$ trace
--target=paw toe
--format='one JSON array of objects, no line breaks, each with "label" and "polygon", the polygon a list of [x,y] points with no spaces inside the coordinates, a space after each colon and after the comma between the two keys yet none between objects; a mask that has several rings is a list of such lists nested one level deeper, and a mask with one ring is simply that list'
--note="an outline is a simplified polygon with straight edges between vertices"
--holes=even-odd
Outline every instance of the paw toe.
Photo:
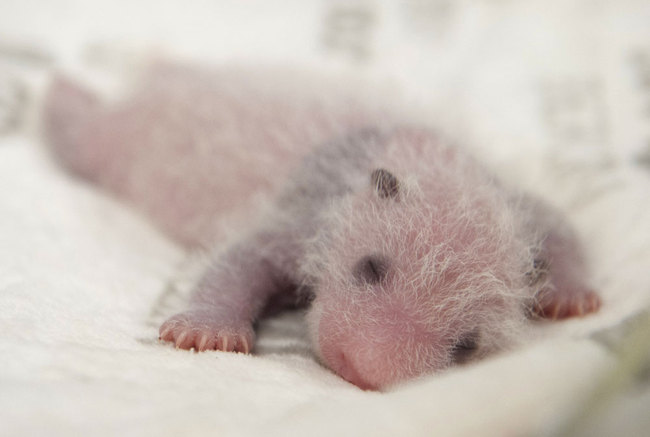
[{"label": "paw toe", "polygon": [[163,324],[160,329],[159,332],[159,340],[168,341],[173,341],[173,335],[172,331],[173,331],[172,327],[166,324]]},{"label": "paw toe", "polygon": [[598,294],[592,291],[591,290],[585,301],[584,309],[586,314],[598,311],[601,306],[601,300]]},{"label": "paw toe", "polygon": [[210,334],[203,332],[205,333],[200,334],[198,337],[196,344],[195,349],[200,352],[215,348],[214,347],[211,343],[210,338]]},{"label": "paw toe", "polygon": [[196,333],[189,329],[185,329],[180,331],[176,337],[174,343],[176,348],[180,349],[189,350],[195,347]]},{"label": "paw toe", "polygon": [[240,336],[240,341],[238,342],[239,348],[239,352],[244,352],[242,353],[248,354],[249,352],[249,347],[248,340],[244,337],[246,336]]}]

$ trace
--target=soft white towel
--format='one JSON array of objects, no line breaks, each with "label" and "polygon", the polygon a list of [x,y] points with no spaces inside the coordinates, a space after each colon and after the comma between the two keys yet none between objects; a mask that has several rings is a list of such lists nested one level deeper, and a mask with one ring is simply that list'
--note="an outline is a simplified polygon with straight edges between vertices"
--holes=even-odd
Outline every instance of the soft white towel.
[{"label": "soft white towel", "polygon": [[[61,64],[129,63],[132,44],[217,62],[228,59],[300,63],[312,68],[352,68],[390,83],[426,107],[424,115],[471,147],[506,178],[542,194],[566,211],[583,237],[592,262],[594,284],[604,295],[602,312],[584,319],[537,326],[539,340],[521,350],[407,385],[387,393],[362,392],[317,364],[310,353],[299,314],[287,314],[262,323],[255,356],[212,352],[194,355],[157,342],[158,322],[182,296],[190,263],[182,252],[126,207],[61,172],[48,158],[36,136],[20,131],[0,138],[0,435],[516,435],[549,434],[564,430],[617,363],[616,347],[634,323],[628,321],[650,305],[650,121],[647,110],[650,104],[650,2],[629,0],[613,3],[596,1],[456,2],[442,0],[397,2],[250,1],[246,2],[100,1],[93,4],[79,0],[21,1],[0,0],[0,27],[5,34],[47,56],[25,57],[25,51],[0,50],[0,69],[28,83],[35,70],[43,77],[50,58]],[[649,397],[647,383],[617,404],[596,430],[605,436],[615,425],[641,430]],[[101,68],[94,68],[87,76],[101,81]],[[0,102],[0,112],[17,107]]]}]

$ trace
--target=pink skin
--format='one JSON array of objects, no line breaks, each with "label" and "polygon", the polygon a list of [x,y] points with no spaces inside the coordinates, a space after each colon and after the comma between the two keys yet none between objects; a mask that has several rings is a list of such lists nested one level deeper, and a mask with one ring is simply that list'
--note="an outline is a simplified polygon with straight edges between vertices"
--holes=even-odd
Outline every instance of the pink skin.
[{"label": "pink skin", "polygon": [[[372,299],[360,294],[358,284],[348,278],[327,280],[322,284],[310,314],[313,337],[322,360],[344,378],[365,389],[382,389],[423,374],[441,370],[455,364],[453,354],[454,342],[465,333],[478,329],[483,332],[491,330],[493,338],[506,337],[511,333],[498,331],[499,318],[521,323],[525,321],[524,308],[527,304],[526,295],[506,300],[497,293],[488,293],[461,301],[452,300],[459,285],[455,278],[445,278],[435,283],[428,283],[406,297],[400,295],[412,278],[418,275],[424,259],[409,259],[409,265],[392,266],[399,271],[402,278],[389,274],[381,285],[370,292]],[[600,305],[599,297],[572,274],[565,277],[561,267],[558,274],[553,274],[538,293],[542,298],[534,299],[532,309],[536,316],[553,319],[580,316],[597,311]],[[486,345],[474,351],[471,360],[493,353],[493,347],[501,348],[502,344]],[[570,265],[567,253],[556,253],[554,260],[559,266]],[[402,252],[400,241],[388,241],[395,246],[386,251]],[[446,308],[439,310],[433,304],[444,301],[446,296],[452,299],[444,304]],[[350,261],[343,260],[337,267],[342,270],[352,263],[353,255]],[[553,312],[540,312],[542,304],[552,305]],[[343,244],[350,244],[348,235],[341,238]],[[370,248],[360,248],[359,253],[367,253]],[[339,251],[334,247],[332,251],[335,255]]]},{"label": "pink skin", "polygon": [[[107,189],[151,217],[174,240],[189,248],[210,248],[224,237],[217,218],[234,216],[238,220],[246,220],[258,199],[276,193],[286,181],[289,174],[312,148],[313,132],[317,131],[326,139],[367,124],[366,114],[357,115],[353,106],[337,115],[331,115],[326,107],[307,103],[294,106],[281,99],[268,98],[254,86],[261,79],[255,73],[234,71],[204,71],[183,66],[158,63],[151,67],[142,83],[127,100],[106,108],[97,98],[65,78],[57,78],[50,88],[45,104],[44,129],[54,157],[68,170]],[[252,93],[258,100],[256,105],[242,105],[242,97]],[[289,131],[275,126],[296,126]],[[274,126],[274,129],[259,129],[261,125]]]},{"label": "pink skin", "polygon": [[[586,271],[577,240],[556,212],[534,199],[512,195],[478,164],[459,149],[446,146],[427,129],[401,126],[399,119],[354,105],[346,111],[298,99],[289,104],[283,94],[276,98],[259,92],[236,75],[161,64],[151,68],[147,81],[128,100],[108,108],[72,83],[60,80],[53,85],[45,106],[45,133],[58,160],[73,173],[97,183],[149,215],[171,237],[188,248],[209,247],[224,239],[219,217],[228,217],[242,223],[240,237],[220,251],[196,286],[187,310],[168,319],[160,328],[160,338],[182,349],[250,352],[254,347],[254,324],[271,302],[294,302],[294,296],[309,288],[316,296],[307,317],[316,355],[345,379],[365,389],[384,389],[403,381],[477,359],[513,345],[529,314],[553,320],[596,312],[601,301],[586,283]],[[255,206],[260,196],[275,200],[269,210]]]}]

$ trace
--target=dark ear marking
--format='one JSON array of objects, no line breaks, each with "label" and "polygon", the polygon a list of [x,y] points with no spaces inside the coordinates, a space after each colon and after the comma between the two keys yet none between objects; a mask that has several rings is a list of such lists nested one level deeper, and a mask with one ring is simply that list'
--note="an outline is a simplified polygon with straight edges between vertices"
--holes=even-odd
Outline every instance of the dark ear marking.
[{"label": "dark ear marking", "polygon": [[389,266],[388,260],[383,255],[368,255],[361,258],[353,267],[353,275],[360,283],[374,284],[378,284],[384,279],[388,272]]},{"label": "dark ear marking", "polygon": [[396,198],[399,193],[399,181],[394,175],[387,170],[381,168],[374,170],[371,174],[371,183],[381,198]]},{"label": "dark ear marking", "polygon": [[451,351],[452,361],[456,364],[462,364],[468,361],[476,351],[478,348],[478,343],[480,335],[478,330],[474,330],[463,334],[453,346]]}]

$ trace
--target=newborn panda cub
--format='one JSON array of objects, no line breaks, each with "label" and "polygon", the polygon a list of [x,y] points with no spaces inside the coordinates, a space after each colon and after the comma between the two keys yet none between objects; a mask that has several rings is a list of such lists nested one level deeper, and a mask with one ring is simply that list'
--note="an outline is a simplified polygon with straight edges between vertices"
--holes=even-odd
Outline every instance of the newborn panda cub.
[{"label": "newborn panda cub", "polygon": [[601,304],[598,295],[588,286],[586,269],[578,240],[560,215],[539,200],[508,188],[459,147],[450,146],[427,127],[409,123],[403,116],[341,96],[313,79],[288,80],[281,74],[230,69],[204,69],[158,62],[150,66],[137,86],[124,99],[109,105],[70,80],[54,79],[44,103],[43,128],[54,157],[70,172],[100,186],[147,214],[161,230],[188,249],[210,250],[214,258],[195,287],[188,307],[161,324],[159,338],[183,349],[249,352],[255,347],[253,324],[270,304],[308,302],[307,320],[315,352],[324,364],[345,379],[364,389],[382,389],[514,346],[530,318],[560,319],[595,312]]}]

